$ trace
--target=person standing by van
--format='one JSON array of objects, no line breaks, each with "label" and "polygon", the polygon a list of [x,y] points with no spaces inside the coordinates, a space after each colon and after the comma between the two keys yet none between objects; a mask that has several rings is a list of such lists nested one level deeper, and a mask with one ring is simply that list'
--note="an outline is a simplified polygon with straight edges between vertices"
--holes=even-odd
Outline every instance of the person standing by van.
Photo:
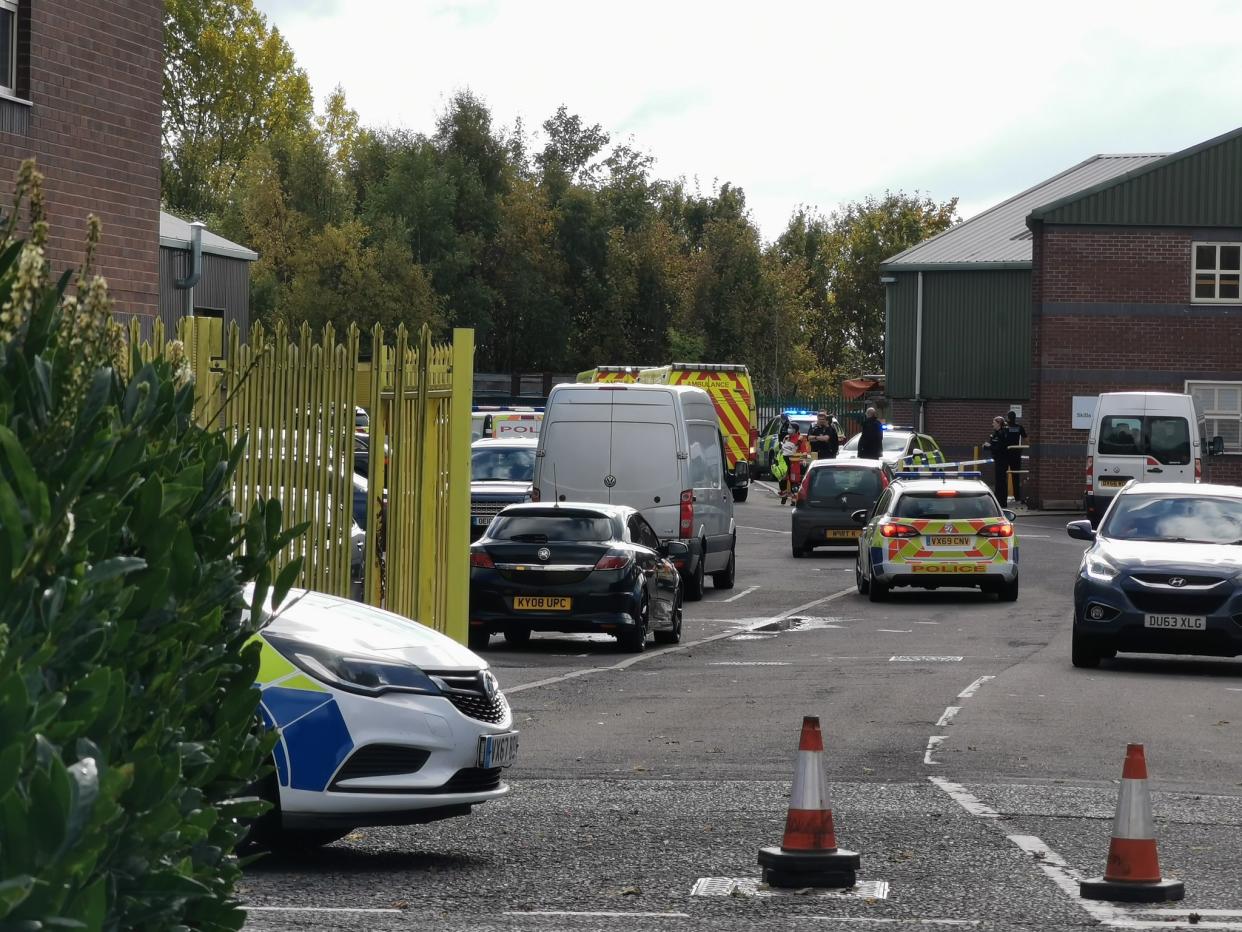
[{"label": "person standing by van", "polygon": [[1008,470],[1012,478],[1014,500],[1018,503],[1022,502],[1021,485],[1022,476],[1024,472],[1023,461],[1023,454],[1027,447],[1027,432],[1024,426],[1017,423],[1016,411],[1010,410],[1007,416],[1006,430],[1007,436]]},{"label": "person standing by van", "polygon": [[988,439],[987,444],[994,466],[994,490],[998,501],[1002,508],[1007,504],[1008,492],[1008,466],[1009,462],[1008,441],[1008,427],[1004,416],[996,416],[993,420],[993,429]]}]

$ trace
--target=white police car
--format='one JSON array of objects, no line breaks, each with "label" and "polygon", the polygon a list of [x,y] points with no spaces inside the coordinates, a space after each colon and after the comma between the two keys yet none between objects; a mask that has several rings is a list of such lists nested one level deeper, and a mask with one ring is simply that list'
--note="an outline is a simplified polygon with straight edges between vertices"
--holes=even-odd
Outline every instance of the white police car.
[{"label": "white police car", "polygon": [[485,661],[444,635],[394,613],[321,593],[295,589],[256,636],[263,646],[257,684],[261,691],[260,712],[265,726],[278,730],[274,773],[264,790],[276,807],[253,826],[252,840],[270,847],[298,848],[329,843],[359,826],[417,824],[468,814],[473,806],[508,794],[501,773],[514,761],[518,740],[510,709]]}]

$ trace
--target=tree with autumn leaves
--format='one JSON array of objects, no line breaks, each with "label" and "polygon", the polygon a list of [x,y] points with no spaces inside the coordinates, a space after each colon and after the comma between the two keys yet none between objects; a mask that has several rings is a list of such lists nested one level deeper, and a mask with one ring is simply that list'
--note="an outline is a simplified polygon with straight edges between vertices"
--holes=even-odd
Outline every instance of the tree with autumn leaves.
[{"label": "tree with autumn leaves", "polygon": [[956,202],[891,191],[826,213],[798,209],[776,241],[765,244],[748,210],[744,190],[726,182],[704,191],[681,180],[654,177],[651,158],[562,106],[542,123],[537,139],[522,126],[497,128],[484,101],[469,91],[454,93],[430,132],[365,127],[338,86],[316,114],[308,80],[281,34],[246,0],[166,0],[166,37],[163,196],[169,210],[200,219],[260,253],[252,272],[252,309],[259,318],[290,323],[474,327],[480,371],[574,371],[599,364],[658,364],[672,360],[746,362],[763,393],[828,392],[844,378],[883,367],[883,302],[878,263],[956,222]]}]

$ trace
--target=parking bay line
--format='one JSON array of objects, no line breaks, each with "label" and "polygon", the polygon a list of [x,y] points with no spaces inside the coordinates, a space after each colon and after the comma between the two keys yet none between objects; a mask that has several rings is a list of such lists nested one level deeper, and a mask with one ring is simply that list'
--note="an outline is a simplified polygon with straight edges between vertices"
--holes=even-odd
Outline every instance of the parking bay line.
[{"label": "parking bay line", "polygon": [[285,912],[332,913],[403,913],[407,910],[395,908],[336,907],[286,906],[261,906],[243,905],[243,909],[247,912]]},{"label": "parking bay line", "polygon": [[593,674],[623,670],[637,663],[674,653],[691,649],[716,641],[734,637],[743,632],[755,630],[762,626],[774,623],[812,608],[844,597],[855,592],[856,587],[852,586],[829,595],[792,608],[769,618],[761,619],[744,628],[731,630],[706,637],[699,640],[639,654],[613,665],[580,669],[557,676],[504,688],[505,696],[528,690],[550,685]]},{"label": "parking bay line", "polygon": [[786,530],[782,530],[772,529],[754,526],[743,526],[739,525],[738,530],[751,530],[774,534],[790,535],[793,532]]},{"label": "parking bay line", "polygon": [[578,911],[556,910],[539,910],[535,911],[505,911],[502,915],[509,916],[536,917],[582,917],[605,918],[690,918],[690,914],[683,912],[641,912],[619,911]]},{"label": "parking bay line", "polygon": [[718,601],[721,603],[728,603],[736,601],[758,590],[761,586],[752,586],[728,598],[712,601]]}]

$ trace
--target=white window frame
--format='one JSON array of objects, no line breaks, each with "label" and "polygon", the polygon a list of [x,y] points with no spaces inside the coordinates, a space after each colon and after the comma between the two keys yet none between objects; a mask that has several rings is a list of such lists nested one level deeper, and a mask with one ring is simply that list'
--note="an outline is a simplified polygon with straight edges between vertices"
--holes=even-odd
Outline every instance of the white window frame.
[{"label": "white window frame", "polygon": [[[1196,296],[1196,279],[1200,272],[1209,272],[1216,275],[1216,291],[1218,296],[1220,287],[1219,278],[1221,273],[1219,253],[1219,248],[1223,246],[1242,247],[1242,242],[1234,241],[1193,241],[1191,251],[1191,258],[1190,295],[1192,303],[1203,304],[1213,304],[1236,305],[1242,304],[1242,269],[1237,270],[1239,277],[1239,296],[1230,298],[1213,297],[1209,298]],[[1199,269],[1197,259],[1199,247],[1214,247],[1216,251],[1216,263],[1214,268]],[[1231,274],[1236,270],[1225,270]]]},{"label": "white window frame", "polygon": [[[1242,382],[1223,380],[1186,380],[1185,385],[1185,393],[1194,397],[1193,391],[1196,387],[1207,388],[1229,387],[1237,389],[1239,393],[1239,406],[1237,411],[1225,411],[1218,409],[1210,409],[1203,405],[1195,398],[1196,412],[1205,417],[1205,423],[1209,424],[1214,421],[1236,419],[1239,423],[1239,443],[1232,446],[1227,444],[1224,453],[1236,455],[1242,454]],[[1206,429],[1207,436],[1200,438],[1202,450],[1216,433],[1209,425]]]},{"label": "white window frame", "polygon": [[20,11],[18,0],[0,0],[0,11],[7,11],[12,13],[12,30],[9,50],[10,74],[0,74],[0,94],[13,97],[17,97],[17,87],[18,65],[17,61],[18,47],[18,38]]}]

